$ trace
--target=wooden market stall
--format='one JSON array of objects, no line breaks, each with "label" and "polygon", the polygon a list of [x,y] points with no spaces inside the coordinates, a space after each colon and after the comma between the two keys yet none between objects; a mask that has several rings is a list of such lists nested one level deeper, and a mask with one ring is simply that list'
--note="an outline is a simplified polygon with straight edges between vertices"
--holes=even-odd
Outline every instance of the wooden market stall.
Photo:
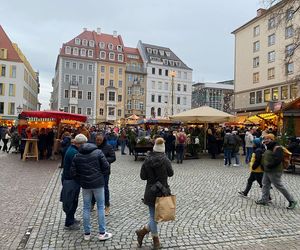
[{"label": "wooden market stall", "polygon": [[283,127],[284,131],[290,130],[294,130],[293,131],[289,131],[290,133],[294,133],[294,136],[300,137],[300,97],[286,104],[285,105],[283,108]]}]

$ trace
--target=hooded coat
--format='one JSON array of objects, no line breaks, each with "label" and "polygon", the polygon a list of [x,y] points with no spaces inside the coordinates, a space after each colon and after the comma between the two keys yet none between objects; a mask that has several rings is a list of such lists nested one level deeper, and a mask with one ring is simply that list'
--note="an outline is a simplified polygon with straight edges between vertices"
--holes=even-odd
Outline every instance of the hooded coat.
[{"label": "hooded coat", "polygon": [[94,189],[99,188],[104,186],[104,175],[109,175],[109,164],[104,155],[102,151],[98,149],[96,145],[91,143],[84,143],[79,149],[79,153],[74,157],[71,168],[71,176],[80,183],[80,186],[85,189]]},{"label": "hooded coat", "polygon": [[158,195],[151,190],[151,189],[156,183],[158,181],[166,188],[170,191],[168,192],[171,193],[170,190],[167,179],[174,174],[170,161],[164,153],[156,152],[150,152],[143,164],[140,172],[140,176],[142,180],[146,180],[147,182],[144,195],[144,202],[146,205],[153,206],[155,205],[155,200]]}]

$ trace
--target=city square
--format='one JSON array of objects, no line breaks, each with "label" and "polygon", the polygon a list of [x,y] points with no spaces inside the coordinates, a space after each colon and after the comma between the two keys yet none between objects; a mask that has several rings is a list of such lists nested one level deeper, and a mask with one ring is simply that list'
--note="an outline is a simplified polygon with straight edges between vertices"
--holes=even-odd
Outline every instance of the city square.
[{"label": "city square", "polygon": [[[299,249],[300,225],[300,212],[299,207],[290,211],[285,208],[287,203],[283,196],[275,189],[271,190],[272,202],[267,206],[260,206],[254,203],[260,196],[262,192],[256,183],[247,198],[239,196],[237,192],[244,188],[249,172],[245,164],[241,167],[223,167],[223,159],[209,159],[204,154],[200,159],[186,160],[181,164],[173,163],[174,175],[170,180],[171,191],[177,196],[176,221],[160,223],[160,235],[163,249]],[[92,238],[89,243],[83,241],[82,222],[80,231],[64,231],[64,220],[65,216],[59,201],[61,186],[61,169],[57,167],[59,161],[19,161],[19,155],[1,153],[1,196],[1,237],[0,241],[1,249],[137,249],[135,230],[147,222],[147,208],[141,201],[146,183],[140,179],[139,174],[143,159],[135,161],[133,156],[117,154],[117,161],[112,164],[112,171],[110,183],[111,197],[111,214],[106,218],[108,231],[113,233],[113,237],[104,243],[97,240],[96,235],[96,211],[92,212],[93,226]],[[300,186],[299,175],[285,174],[284,180],[288,188],[295,197],[300,200],[299,190]],[[75,216],[82,221],[82,202],[81,200]],[[142,249],[151,249],[151,239],[147,239]]]}]

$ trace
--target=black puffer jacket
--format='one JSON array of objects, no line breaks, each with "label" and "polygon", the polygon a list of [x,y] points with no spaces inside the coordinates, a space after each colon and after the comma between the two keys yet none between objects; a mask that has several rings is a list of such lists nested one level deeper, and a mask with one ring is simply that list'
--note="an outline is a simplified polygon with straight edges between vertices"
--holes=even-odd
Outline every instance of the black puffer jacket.
[{"label": "black puffer jacket", "polygon": [[164,186],[169,189],[168,180],[167,182],[168,177],[172,177],[174,173],[171,164],[170,160],[168,159],[164,153],[154,152],[150,152],[148,156],[145,160],[143,164],[141,169],[140,176],[142,180],[147,180],[144,197],[144,203],[147,205],[154,206],[155,204],[155,200],[157,195],[152,191],[151,192],[151,187],[158,181]]},{"label": "black puffer jacket", "polygon": [[103,175],[107,175],[109,172],[109,164],[106,159],[102,151],[98,149],[96,145],[91,143],[86,143],[79,148],[79,152],[74,158],[72,163],[71,172],[71,176],[80,183],[80,186],[85,189],[90,189],[99,188],[104,186],[104,180]]},{"label": "black puffer jacket", "polygon": [[[104,137],[104,139],[101,145],[98,145],[98,147],[101,151],[102,149],[103,154],[105,155],[106,159],[108,162],[110,164],[116,161],[115,151],[114,151],[113,147],[109,144],[108,144],[106,139]],[[109,175],[110,173],[110,167],[109,169]]]}]

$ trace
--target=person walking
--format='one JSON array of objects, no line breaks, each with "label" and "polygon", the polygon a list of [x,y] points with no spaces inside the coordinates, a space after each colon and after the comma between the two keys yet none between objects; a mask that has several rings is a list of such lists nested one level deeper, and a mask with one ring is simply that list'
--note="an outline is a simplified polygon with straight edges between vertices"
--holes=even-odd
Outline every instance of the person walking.
[{"label": "person walking", "polygon": [[167,157],[168,157],[170,161],[174,160],[174,152],[176,137],[174,136],[172,131],[169,131],[166,127],[165,132],[166,130],[165,139],[165,144]]},{"label": "person walking", "polygon": [[[110,144],[108,144],[104,134],[100,133],[98,133],[95,138],[98,149],[102,150],[103,154],[105,155],[106,159],[110,165],[108,174],[107,175],[103,175],[104,179],[104,183],[105,183],[104,187],[105,199],[105,216],[108,216],[110,213],[110,202],[109,183],[109,178],[111,171],[111,163],[115,162],[116,160],[115,152],[113,148]],[[91,210],[93,210],[93,208],[96,202],[95,198],[93,195],[92,202],[92,206]]]},{"label": "person walking", "polygon": [[264,136],[264,142],[266,146],[266,150],[262,157],[262,164],[264,168],[264,173],[262,182],[263,186],[262,191],[262,196],[260,200],[256,201],[256,204],[261,205],[267,205],[270,193],[271,184],[282,193],[289,203],[286,209],[293,209],[296,207],[297,203],[294,198],[287,190],[282,181],[283,167],[283,163],[284,156],[282,147],[276,142],[274,134],[268,134]]},{"label": "person walking", "polygon": [[240,155],[239,151],[240,153],[240,148],[242,144],[242,140],[239,135],[238,132],[239,131],[232,131],[232,134],[234,138],[235,142],[233,149],[233,158],[235,158],[235,164],[232,165],[238,167],[240,164]]},{"label": "person walking", "polygon": [[143,164],[141,168],[140,175],[141,179],[147,181],[144,196],[144,203],[148,206],[149,210],[149,222],[140,229],[136,230],[138,245],[140,247],[142,246],[143,240],[146,234],[151,233],[153,241],[153,249],[158,249],[161,247],[159,237],[157,223],[154,219],[155,209],[155,201],[157,196],[161,196],[159,194],[152,192],[153,188],[158,181],[171,193],[168,183],[168,177],[170,177],[174,174],[170,160],[167,157],[165,153],[165,146],[163,138],[158,138],[155,140],[155,144],[153,148],[153,152],[150,152]]},{"label": "person walking", "polygon": [[224,142],[223,146],[224,152],[224,166],[231,166],[231,162],[232,154],[234,148],[235,142],[235,140],[232,134],[230,129],[226,129],[226,133],[224,137]]},{"label": "person walking", "polygon": [[120,141],[121,149],[121,153],[122,155],[126,155],[125,150],[127,139],[127,135],[124,127],[121,131],[119,141]]},{"label": "person walking", "polygon": [[247,131],[245,135],[245,144],[246,152],[245,163],[248,164],[250,163],[248,162],[250,162],[253,151],[253,142],[254,138],[252,134],[252,130],[248,131]]},{"label": "person walking", "polygon": [[211,156],[211,159],[216,159],[216,154],[218,154],[218,149],[217,140],[214,134],[213,135],[213,131],[212,129],[208,129],[207,132],[207,145],[208,151]]},{"label": "person walking", "polygon": [[63,210],[66,214],[65,225],[65,230],[80,230],[79,221],[75,219],[75,215],[78,205],[78,201],[80,190],[80,186],[74,179],[71,175],[71,170],[72,162],[75,156],[78,152],[78,148],[86,142],[86,137],[82,134],[80,134],[75,137],[73,143],[68,148],[65,154],[63,162],[62,185],[61,200],[63,204]]},{"label": "person walking", "polygon": [[177,164],[181,163],[182,165],[184,157],[184,153],[187,137],[183,130],[181,130],[178,134],[177,132],[176,143],[176,152],[177,160]]},{"label": "person walking", "polygon": [[[82,189],[83,203],[83,216],[84,236],[84,240],[88,241],[91,237],[91,221],[90,223],[91,204],[92,196],[94,195],[96,200],[98,213],[98,229],[99,233],[98,238],[101,242],[112,237],[112,234],[106,231],[106,226],[104,210],[104,203],[105,199],[104,192],[104,176],[109,174],[109,164],[106,159],[102,151],[98,149],[96,145],[91,143],[84,143],[79,149],[78,154],[74,157],[71,168],[71,176],[80,183]],[[89,141],[85,136],[85,142]]]}]

